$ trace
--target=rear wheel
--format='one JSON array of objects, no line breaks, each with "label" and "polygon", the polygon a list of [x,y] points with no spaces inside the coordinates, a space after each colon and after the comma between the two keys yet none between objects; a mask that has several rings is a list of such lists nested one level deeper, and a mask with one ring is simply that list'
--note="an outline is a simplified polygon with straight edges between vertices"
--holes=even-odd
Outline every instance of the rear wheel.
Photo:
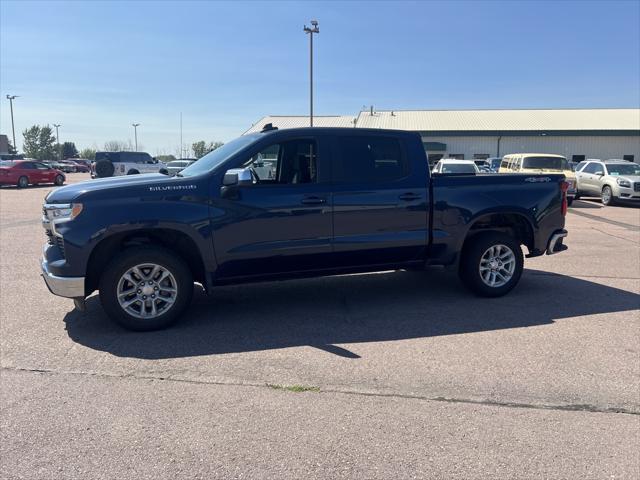
[{"label": "rear wheel", "polygon": [[57,175],[54,180],[54,184],[57,186],[60,186],[64,184],[64,177],[61,175]]},{"label": "rear wheel", "polygon": [[616,200],[612,192],[611,187],[607,186],[604,186],[601,193],[601,200],[603,205],[607,206],[614,205]]},{"label": "rear wheel", "polygon": [[571,206],[575,198],[576,197],[570,197],[568,198],[567,199],[567,205],[570,206]]},{"label": "rear wheel", "polygon": [[135,169],[132,169],[127,172],[127,175],[132,175],[141,173],[139,171]]},{"label": "rear wheel", "polygon": [[468,240],[463,249],[459,273],[461,279],[465,286],[478,295],[488,297],[496,297],[504,295],[513,289],[518,282],[522,274],[524,261],[522,251],[518,242],[508,235],[496,232],[486,232],[477,235]]},{"label": "rear wheel", "polygon": [[24,188],[28,187],[29,183],[28,177],[24,176],[20,176],[17,183],[18,188]]},{"label": "rear wheel", "polygon": [[183,260],[170,251],[160,247],[134,247],[124,252],[107,267],[100,281],[100,300],[109,317],[126,328],[138,331],[146,331],[164,328],[175,322],[189,305],[193,294],[193,280],[191,272]]}]

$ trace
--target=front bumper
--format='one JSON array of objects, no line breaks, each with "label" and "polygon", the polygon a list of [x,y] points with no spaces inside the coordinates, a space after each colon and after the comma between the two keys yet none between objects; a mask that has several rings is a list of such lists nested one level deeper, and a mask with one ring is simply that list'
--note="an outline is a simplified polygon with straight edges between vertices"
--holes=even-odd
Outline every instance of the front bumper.
[{"label": "front bumper", "polygon": [[85,277],[61,277],[53,274],[49,271],[47,259],[42,258],[41,263],[42,275],[49,290],[49,291],[55,295],[68,298],[85,298]]},{"label": "front bumper", "polygon": [[623,200],[631,200],[640,201],[640,190],[636,192],[633,182],[631,187],[624,187],[616,184],[612,190],[613,195],[618,199]]}]

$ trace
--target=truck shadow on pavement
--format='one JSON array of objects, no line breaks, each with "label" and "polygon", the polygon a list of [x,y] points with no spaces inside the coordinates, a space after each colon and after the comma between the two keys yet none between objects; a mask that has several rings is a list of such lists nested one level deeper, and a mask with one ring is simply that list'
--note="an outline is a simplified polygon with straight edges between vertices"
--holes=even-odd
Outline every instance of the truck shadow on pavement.
[{"label": "truck shadow on pavement", "polygon": [[346,358],[360,358],[356,354],[337,344],[399,340],[548,325],[558,320],[587,315],[637,310],[640,305],[640,295],[573,277],[527,269],[518,287],[506,297],[494,299],[478,298],[465,291],[454,275],[436,269],[423,272],[391,272],[219,287],[209,297],[197,290],[193,303],[180,322],[167,330],[143,333],[129,332],[110,322],[102,310],[97,295],[88,299],[86,312],[71,311],[65,317],[66,329],[72,340],[87,347],[122,357],[161,359],[255,351],[300,346],[312,346]]}]

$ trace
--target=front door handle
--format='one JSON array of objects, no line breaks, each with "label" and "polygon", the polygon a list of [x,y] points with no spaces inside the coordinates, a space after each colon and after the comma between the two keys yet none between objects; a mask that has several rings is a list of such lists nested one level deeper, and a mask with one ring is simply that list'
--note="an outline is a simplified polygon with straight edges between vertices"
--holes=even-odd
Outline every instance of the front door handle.
[{"label": "front door handle", "polygon": [[314,196],[311,196],[303,198],[301,203],[307,205],[317,205],[326,203],[326,199],[319,197]]},{"label": "front door handle", "polygon": [[422,198],[422,195],[417,194],[410,192],[402,194],[398,197],[400,200],[407,201],[411,201],[418,200]]}]

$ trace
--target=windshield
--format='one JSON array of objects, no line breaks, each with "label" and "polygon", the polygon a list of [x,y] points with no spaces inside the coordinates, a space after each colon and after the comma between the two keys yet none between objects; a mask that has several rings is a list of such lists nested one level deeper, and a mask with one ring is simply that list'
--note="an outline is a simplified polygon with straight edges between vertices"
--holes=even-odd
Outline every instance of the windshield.
[{"label": "windshield", "polygon": [[442,167],[441,173],[471,173],[475,174],[476,170],[472,164],[460,164],[444,163]]},{"label": "windshield", "polygon": [[525,169],[533,169],[556,170],[570,170],[568,163],[566,159],[561,157],[549,157],[542,156],[538,157],[524,157],[522,168]]},{"label": "windshield", "polygon": [[606,167],[608,171],[609,175],[615,176],[624,175],[636,176],[640,176],[640,165],[636,164],[607,164]]},{"label": "windshield", "polygon": [[229,158],[252,143],[259,138],[261,134],[252,134],[239,137],[210,152],[191,165],[180,172],[180,176],[194,176],[211,171],[217,167]]}]

